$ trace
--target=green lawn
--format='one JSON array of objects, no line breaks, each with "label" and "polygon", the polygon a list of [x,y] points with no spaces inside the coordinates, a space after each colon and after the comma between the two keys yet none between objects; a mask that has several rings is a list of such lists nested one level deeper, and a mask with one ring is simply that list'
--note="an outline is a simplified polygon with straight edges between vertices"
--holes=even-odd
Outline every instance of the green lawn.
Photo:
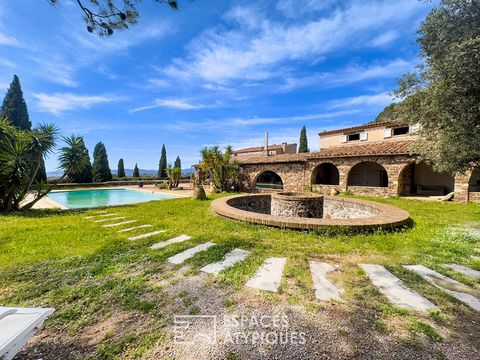
[{"label": "green lawn", "polygon": [[[408,210],[415,223],[413,228],[391,233],[325,235],[313,232],[289,231],[230,221],[214,216],[210,209],[210,201],[201,202],[188,199],[178,199],[111,208],[106,211],[154,226],[129,233],[118,233],[116,228],[105,228],[84,217],[106,210],[70,211],[33,211],[0,217],[0,306],[51,306],[58,310],[47,322],[43,333],[47,335],[33,344],[39,352],[77,358],[136,358],[148,355],[162,344],[168,344],[172,311],[201,313],[200,298],[186,292],[172,293],[185,278],[198,276],[200,267],[222,258],[225,253],[236,247],[251,251],[253,256],[215,277],[209,275],[203,285],[206,289],[220,288],[226,295],[224,306],[230,312],[242,306],[243,285],[267,256],[283,256],[289,258],[280,291],[276,294],[261,293],[257,295],[262,302],[297,307],[312,315],[331,311],[330,305],[315,300],[308,265],[308,259],[319,259],[339,263],[342,269],[340,282],[345,286],[345,304],[336,304],[354,317],[362,314],[378,336],[385,336],[406,349],[413,349],[424,355],[438,356],[453,342],[461,341],[468,348],[480,348],[477,334],[480,330],[477,313],[403,269],[400,265],[411,263],[423,264],[478,289],[479,282],[446,269],[441,264],[456,262],[480,270],[480,262],[471,258],[480,240],[466,235],[451,235],[448,227],[480,220],[480,206],[471,204],[424,202],[402,199],[376,199]],[[409,287],[418,291],[437,305],[440,311],[427,314],[417,314],[394,307],[374,288],[355,264],[367,262],[385,265]],[[166,260],[169,256],[206,241],[212,241],[218,245],[190,259],[184,277],[178,277],[179,267],[167,266]],[[153,251],[148,248],[152,244],[181,234],[193,236],[190,241]],[[165,233],[144,240],[128,241],[127,236],[164,228]],[[351,330],[345,329],[339,335],[349,338]],[[49,338],[57,339],[55,345],[50,344]]]}]

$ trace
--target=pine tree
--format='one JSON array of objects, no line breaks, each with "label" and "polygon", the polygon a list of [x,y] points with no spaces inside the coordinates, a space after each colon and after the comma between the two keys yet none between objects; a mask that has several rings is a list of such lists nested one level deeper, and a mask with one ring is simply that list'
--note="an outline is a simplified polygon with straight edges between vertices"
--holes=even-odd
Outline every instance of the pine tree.
[{"label": "pine tree", "polygon": [[139,178],[140,176],[139,171],[139,169],[136,162],[133,172],[132,177],[135,178]]},{"label": "pine tree", "polygon": [[112,180],[112,176],[111,171],[109,167],[108,158],[105,146],[101,141],[95,145],[93,156],[94,157],[93,170],[93,182],[104,182]]},{"label": "pine tree", "polygon": [[304,125],[301,130],[299,144],[299,148],[298,152],[301,153],[307,153],[309,152],[308,143],[307,137],[306,128]]},{"label": "pine tree", "polygon": [[124,166],[124,162],[123,158],[121,158],[118,163],[117,174],[118,178],[122,178],[126,177],[125,172]]},{"label": "pine tree", "polygon": [[11,124],[20,129],[25,130],[31,130],[31,122],[30,122],[26,103],[23,97],[23,94],[18,76],[15,74],[13,80],[6,94],[2,105],[0,109],[0,119],[8,119]]},{"label": "pine tree", "polygon": [[165,179],[167,176],[166,170],[167,166],[167,158],[165,145],[163,144],[161,152],[161,157],[159,163],[158,177],[161,179]]},{"label": "pine tree", "polygon": [[84,168],[82,172],[68,174],[68,176],[71,182],[76,183],[90,183],[93,181],[92,170],[92,166],[90,161],[88,149],[86,147],[82,137],[81,141],[81,145],[83,149],[82,149],[88,161]]},{"label": "pine tree", "polygon": [[178,155],[175,161],[174,166],[176,168],[180,168],[181,170],[181,160],[179,156]]}]

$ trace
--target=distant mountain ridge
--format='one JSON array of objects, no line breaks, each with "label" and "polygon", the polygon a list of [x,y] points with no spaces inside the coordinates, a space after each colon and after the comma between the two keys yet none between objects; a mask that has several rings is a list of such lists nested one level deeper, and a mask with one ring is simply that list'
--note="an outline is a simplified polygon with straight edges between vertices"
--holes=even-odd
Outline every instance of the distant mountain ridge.
[{"label": "distant mountain ridge", "polygon": [[[158,174],[158,170],[148,169],[139,169],[140,176],[155,176]],[[48,177],[59,177],[63,175],[63,171],[50,171],[46,173]],[[127,177],[131,177],[133,173],[133,169],[125,169],[125,173]],[[192,169],[182,169],[182,175],[188,175],[192,173]],[[112,170],[112,174],[116,175],[117,174],[117,170]]]}]

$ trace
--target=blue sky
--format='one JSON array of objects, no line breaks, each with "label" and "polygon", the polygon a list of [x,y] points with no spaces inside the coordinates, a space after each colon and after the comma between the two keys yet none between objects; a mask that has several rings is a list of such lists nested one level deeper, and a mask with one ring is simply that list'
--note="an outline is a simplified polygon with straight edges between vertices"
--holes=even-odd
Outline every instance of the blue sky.
[{"label": "blue sky", "polygon": [[[151,0],[144,0],[138,7],[140,14],[138,25],[108,38],[100,38],[86,32],[79,9],[72,0],[64,0],[55,8],[45,0],[4,1],[0,5],[0,89],[5,92],[14,74],[19,74],[32,123],[55,123],[64,135],[76,134],[83,135],[91,154],[96,141],[105,142],[111,167],[115,170],[119,159],[124,157],[126,168],[132,168],[137,161],[140,168],[157,169],[162,143],[166,144],[169,163],[179,154],[185,168],[198,161],[201,146],[231,144],[235,148],[262,145],[264,131],[269,131],[271,143],[297,142],[301,127],[306,124],[311,151],[318,150],[317,132],[324,130],[370,122],[391,100],[388,94],[399,75],[413,68],[417,61],[416,30],[431,6],[415,0],[361,1],[301,0],[218,1],[209,0],[180,1],[180,11],[174,11]],[[56,170],[56,160],[53,155],[47,162],[47,170]]]}]

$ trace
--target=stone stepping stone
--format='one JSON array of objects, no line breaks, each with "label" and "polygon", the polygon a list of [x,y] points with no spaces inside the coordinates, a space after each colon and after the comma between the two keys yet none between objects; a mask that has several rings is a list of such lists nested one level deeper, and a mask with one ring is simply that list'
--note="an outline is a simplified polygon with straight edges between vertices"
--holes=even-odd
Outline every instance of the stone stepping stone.
[{"label": "stone stepping stone", "polygon": [[181,235],[176,237],[165,241],[154,244],[149,248],[152,249],[152,250],[162,248],[168,246],[172,244],[178,243],[191,239],[191,237],[187,235],[183,234]]},{"label": "stone stepping stone", "polygon": [[111,221],[125,219],[126,217],[122,216],[124,217],[120,217],[108,218],[94,221],[95,223],[99,223]]},{"label": "stone stepping stone", "polygon": [[427,311],[431,309],[436,309],[435,305],[415,291],[409,289],[395,276],[380,265],[366,264],[358,264],[366,273],[370,280],[380,291],[384,295],[393,303],[399,307],[417,311]]},{"label": "stone stepping stone", "polygon": [[103,227],[115,227],[131,223],[136,222],[138,221],[136,220],[127,220],[129,221],[118,222],[120,223],[115,223],[111,224],[103,225]]},{"label": "stone stepping stone", "polygon": [[167,230],[157,230],[152,232],[139,235],[130,237],[129,236],[128,240],[136,240],[146,238],[159,234],[163,233]]},{"label": "stone stepping stone", "polygon": [[480,253],[480,248],[475,248],[477,249],[474,249],[475,252]]},{"label": "stone stepping stone", "polygon": [[405,268],[414,272],[421,276],[424,280],[436,287],[446,292],[460,301],[463,302],[475,310],[480,311],[480,299],[479,299],[473,295],[460,290],[471,290],[467,286],[457,281],[447,277],[441,274],[422,265],[404,265]]},{"label": "stone stepping stone", "polygon": [[168,262],[172,263],[173,264],[180,264],[192,257],[196,254],[198,253],[206,250],[212,246],[216,245],[215,244],[210,242],[206,242],[206,243],[201,244],[177,254],[169,258],[168,257]]},{"label": "stone stepping stone", "polygon": [[344,289],[336,287],[333,283],[326,278],[326,274],[337,270],[338,266],[333,265],[323,262],[314,261],[310,261],[310,269],[315,290],[315,297],[319,300],[326,301],[334,299],[337,300],[341,300],[340,294],[344,292]]},{"label": "stone stepping stone", "polygon": [[128,232],[133,230],[143,228],[150,227],[153,225],[147,224],[143,225],[141,225],[137,226],[124,229],[117,231],[121,233],[124,232]]},{"label": "stone stepping stone", "polygon": [[266,259],[262,265],[257,271],[253,277],[246,283],[246,286],[251,288],[268,291],[277,292],[281,282],[282,276],[287,259],[283,258],[273,257]]},{"label": "stone stepping stone", "polygon": [[99,217],[105,217],[116,216],[116,214],[112,213],[108,213],[110,214],[105,214],[95,215],[83,217],[86,219],[91,219]]},{"label": "stone stepping stone", "polygon": [[207,273],[218,275],[222,271],[236,264],[237,263],[242,261],[248,257],[251,253],[248,251],[236,248],[230,252],[225,255],[224,260],[214,263],[209,264],[200,269]]},{"label": "stone stepping stone", "polygon": [[455,271],[464,275],[476,278],[480,278],[480,271],[475,270],[465,266],[456,264],[448,264],[450,265],[446,265],[446,266]]}]

